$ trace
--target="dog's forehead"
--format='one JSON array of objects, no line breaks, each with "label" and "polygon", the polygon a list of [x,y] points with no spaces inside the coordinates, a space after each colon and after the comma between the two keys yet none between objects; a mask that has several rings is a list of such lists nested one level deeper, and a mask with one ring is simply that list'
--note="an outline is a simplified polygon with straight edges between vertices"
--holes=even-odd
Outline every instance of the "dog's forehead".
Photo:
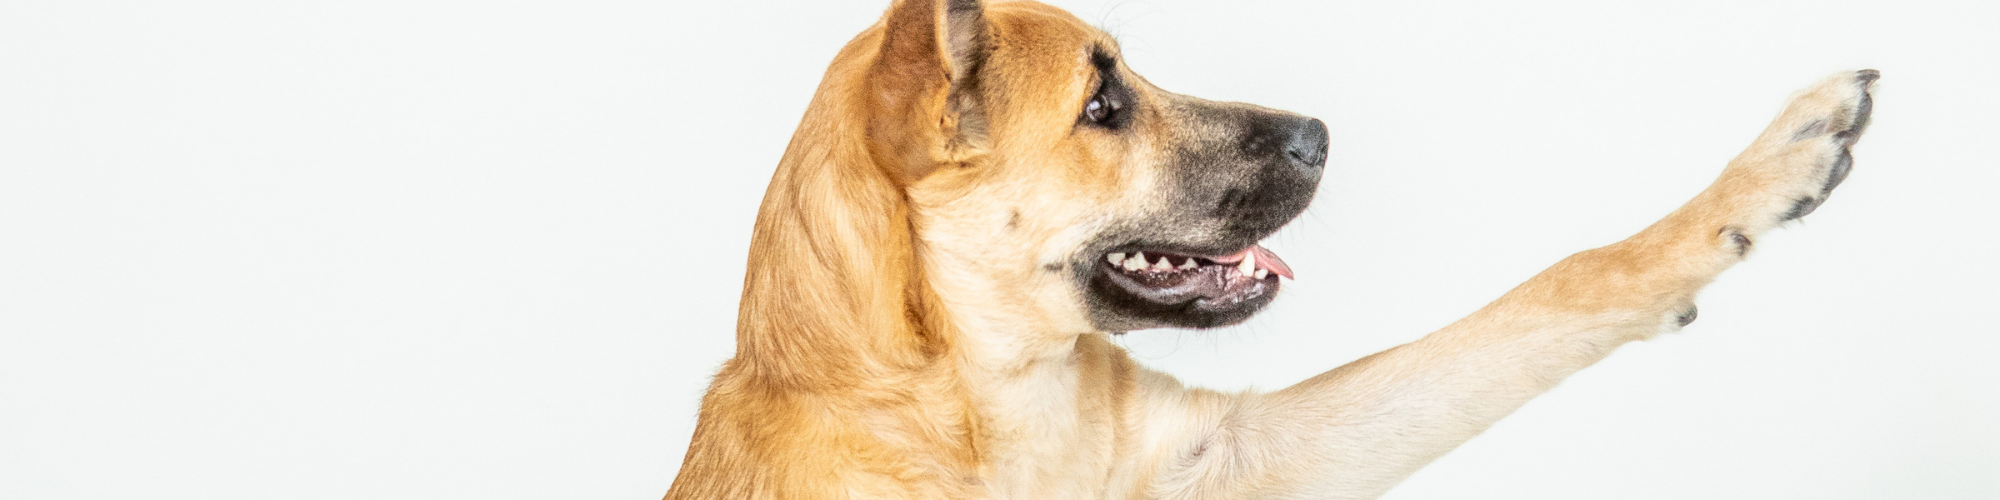
[{"label": "dog's forehead", "polygon": [[1043,77],[1087,77],[1092,69],[1091,60],[1093,52],[1116,54],[1116,43],[1105,33],[1061,9],[1032,1],[1018,1],[995,4],[989,8],[988,16],[996,27],[997,44],[1010,71],[1047,72]]},{"label": "dog's forehead", "polygon": [[1082,21],[1067,11],[1057,7],[1031,0],[1018,0],[990,4],[986,9],[987,16],[996,21],[1007,23],[1011,26],[1033,26],[1043,30],[1033,34],[1048,35],[1063,32],[1089,37],[1103,36],[1102,32]]}]

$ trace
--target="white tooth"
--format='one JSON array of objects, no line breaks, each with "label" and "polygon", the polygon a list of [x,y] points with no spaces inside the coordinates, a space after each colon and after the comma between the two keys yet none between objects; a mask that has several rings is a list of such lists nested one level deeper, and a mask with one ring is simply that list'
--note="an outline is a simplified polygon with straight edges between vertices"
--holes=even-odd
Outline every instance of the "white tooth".
[{"label": "white tooth", "polygon": [[1257,269],[1255,273],[1255,278],[1259,280],[1265,279],[1268,275],[1268,271],[1263,269]]},{"label": "white tooth", "polygon": [[1148,264],[1145,259],[1143,252],[1139,252],[1127,260],[1123,264],[1123,268],[1128,271],[1136,271],[1145,268]]},{"label": "white tooth", "polygon": [[1252,274],[1256,268],[1255,263],[1255,254],[1251,253],[1246,255],[1244,259],[1239,264],[1237,268],[1241,274],[1248,275]]},{"label": "white tooth", "polygon": [[1184,270],[1194,269],[1198,267],[1198,264],[1196,263],[1194,258],[1189,258],[1186,263],[1178,268]]},{"label": "white tooth", "polygon": [[1159,271],[1168,271],[1174,269],[1167,257],[1161,257],[1160,261],[1152,267],[1152,270]]},{"label": "white tooth", "polygon": [[1111,264],[1116,265],[1122,264],[1125,259],[1125,254],[1121,252],[1107,254],[1108,260]]}]

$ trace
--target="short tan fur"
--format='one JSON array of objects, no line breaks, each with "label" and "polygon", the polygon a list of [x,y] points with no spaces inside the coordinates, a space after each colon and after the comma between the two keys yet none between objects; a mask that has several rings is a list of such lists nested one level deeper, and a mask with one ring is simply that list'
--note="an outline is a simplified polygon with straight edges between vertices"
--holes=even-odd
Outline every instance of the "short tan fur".
[{"label": "short tan fur", "polygon": [[[1031,1],[901,0],[836,56],[768,187],[755,228],[738,320],[737,353],[718,373],[703,403],[693,443],[666,499],[903,499],[1372,498],[1620,345],[1677,329],[1693,318],[1694,295],[1720,272],[1746,257],[1760,235],[1822,203],[1852,165],[1850,151],[1872,108],[1873,70],[1836,74],[1793,96],[1767,130],[1686,205],[1624,241],[1567,258],[1462,320],[1420,339],[1271,393],[1224,393],[1185,387],[1170,376],[1134,365],[1107,337],[1140,327],[1226,325],[1252,313],[1277,290],[1278,278],[1222,257],[1273,231],[1310,199],[1325,152],[1313,157],[1316,120],[1245,104],[1209,102],[1160,90],[1123,65],[1113,39],[1058,9]],[[1225,285],[1199,290],[1205,309],[1145,299],[1166,272],[1120,270],[1119,257],[1142,246],[1183,252]]]}]

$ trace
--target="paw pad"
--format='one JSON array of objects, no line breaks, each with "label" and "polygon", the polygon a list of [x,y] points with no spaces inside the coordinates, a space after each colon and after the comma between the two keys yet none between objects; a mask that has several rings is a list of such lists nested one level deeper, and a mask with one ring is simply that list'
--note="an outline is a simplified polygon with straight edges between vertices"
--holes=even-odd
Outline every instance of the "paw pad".
[{"label": "paw pad", "polygon": [[1693,304],[1689,304],[1687,308],[1678,314],[1676,318],[1677,326],[1684,327],[1690,324],[1696,320],[1698,316],[1698,307]]},{"label": "paw pad", "polygon": [[1727,237],[1739,258],[1746,257],[1753,244],[1751,239],[1742,232],[1741,228],[1733,226],[1727,226],[1718,231],[1718,234]]}]

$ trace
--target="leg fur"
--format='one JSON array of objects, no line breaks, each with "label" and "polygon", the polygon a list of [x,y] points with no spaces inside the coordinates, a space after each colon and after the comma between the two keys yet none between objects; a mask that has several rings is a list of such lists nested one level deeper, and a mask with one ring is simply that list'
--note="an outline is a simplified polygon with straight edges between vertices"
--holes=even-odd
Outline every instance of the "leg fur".
[{"label": "leg fur", "polygon": [[1845,178],[1853,162],[1849,149],[1866,125],[1872,104],[1868,92],[1879,73],[1868,70],[1837,74],[1793,96],[1782,113],[1708,188],[1672,214],[1622,242],[1572,255],[1464,319],[1415,342],[1379,353],[1274,393],[1242,396],[1213,420],[1221,423],[1188,440],[1182,459],[1153,482],[1159,496],[1171,498],[1373,498],[1575,372],[1603,358],[1619,345],[1679,328],[1694,319],[1693,296],[1723,270],[1746,257],[1760,236],[1786,221],[1807,215]]}]

